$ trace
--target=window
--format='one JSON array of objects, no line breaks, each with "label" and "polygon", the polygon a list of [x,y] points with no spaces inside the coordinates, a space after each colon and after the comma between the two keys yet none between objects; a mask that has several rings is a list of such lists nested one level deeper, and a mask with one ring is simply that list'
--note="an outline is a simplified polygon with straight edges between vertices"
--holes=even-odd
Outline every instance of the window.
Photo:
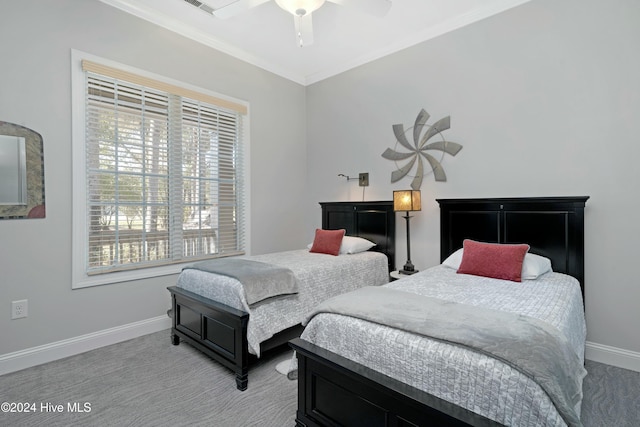
[{"label": "window", "polygon": [[[74,237],[74,262],[82,247],[82,269],[74,267],[74,288],[178,272],[177,264],[207,258],[243,254],[245,249],[244,204],[245,176],[244,172],[243,119],[246,115],[246,106],[212,96],[204,91],[195,90],[86,59],[78,62],[83,83],[83,115],[76,118],[84,124],[83,141],[74,141],[74,166],[78,168],[79,192],[74,182],[74,231],[83,237]],[[81,165],[75,165],[79,157]]]}]

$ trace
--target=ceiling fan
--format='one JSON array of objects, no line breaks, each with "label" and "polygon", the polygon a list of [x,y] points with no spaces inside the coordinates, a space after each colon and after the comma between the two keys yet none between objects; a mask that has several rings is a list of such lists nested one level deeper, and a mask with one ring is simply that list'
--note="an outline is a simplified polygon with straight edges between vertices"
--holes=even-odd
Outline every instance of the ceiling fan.
[{"label": "ceiling fan", "polygon": [[[275,0],[279,7],[291,13],[294,17],[294,21],[296,41],[300,47],[307,46],[313,43],[313,37],[312,12],[320,8],[326,2],[323,0]],[[272,0],[236,0],[231,2],[227,0],[223,2],[218,1],[218,7],[209,7],[211,13],[218,18],[225,19],[235,16],[247,10]],[[347,7],[352,7],[376,16],[383,16],[387,13],[391,6],[391,0],[325,0],[335,4]],[[184,0],[193,4],[193,0]]]}]

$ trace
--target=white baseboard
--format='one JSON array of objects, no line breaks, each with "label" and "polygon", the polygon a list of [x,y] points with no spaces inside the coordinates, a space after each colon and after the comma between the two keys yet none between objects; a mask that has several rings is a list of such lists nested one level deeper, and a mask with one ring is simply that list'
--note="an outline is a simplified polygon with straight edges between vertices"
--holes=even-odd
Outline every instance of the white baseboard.
[{"label": "white baseboard", "polygon": [[586,344],[585,358],[594,361],[634,371],[640,372],[640,353],[600,344],[588,342]]},{"label": "white baseboard", "polygon": [[112,328],[48,344],[3,355],[0,355],[0,375],[9,373],[78,354],[91,350],[167,329],[171,327],[171,320],[167,315],[157,317]]},{"label": "white baseboard", "polygon": [[[72,338],[16,352],[0,355],[0,375],[6,374],[85,352],[91,350],[171,328],[171,319],[165,315]],[[595,343],[587,342],[585,354],[586,359],[622,368],[640,372],[640,353]]]}]

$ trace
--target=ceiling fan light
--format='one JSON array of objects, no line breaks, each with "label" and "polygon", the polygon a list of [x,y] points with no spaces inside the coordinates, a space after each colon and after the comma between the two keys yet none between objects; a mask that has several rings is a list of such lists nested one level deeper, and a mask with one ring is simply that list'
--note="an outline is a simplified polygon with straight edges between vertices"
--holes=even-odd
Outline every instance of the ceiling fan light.
[{"label": "ceiling fan light", "polygon": [[324,4],[325,0],[275,0],[279,7],[289,12],[295,16],[304,16],[311,13],[320,8]]}]

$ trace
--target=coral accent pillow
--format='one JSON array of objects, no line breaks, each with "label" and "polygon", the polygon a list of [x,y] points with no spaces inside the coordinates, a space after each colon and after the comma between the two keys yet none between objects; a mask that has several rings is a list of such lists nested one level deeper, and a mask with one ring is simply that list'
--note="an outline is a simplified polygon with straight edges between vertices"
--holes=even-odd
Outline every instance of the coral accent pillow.
[{"label": "coral accent pillow", "polygon": [[521,282],[522,267],[525,256],[529,249],[529,245],[525,244],[499,244],[478,242],[468,239],[463,241],[463,253],[462,260],[458,269],[457,273],[474,275],[499,279]]},{"label": "coral accent pillow", "polygon": [[[531,253],[527,253],[524,258],[521,279],[524,280],[534,280],[546,273],[553,271],[550,259],[542,256]],[[463,249],[461,248],[456,251],[443,261],[441,265],[457,270],[461,263],[463,255]]]},{"label": "coral accent pillow", "polygon": [[310,252],[317,253],[322,253],[336,256],[339,254],[342,241],[345,234],[345,229],[333,230],[316,229],[314,241],[310,250]]}]

